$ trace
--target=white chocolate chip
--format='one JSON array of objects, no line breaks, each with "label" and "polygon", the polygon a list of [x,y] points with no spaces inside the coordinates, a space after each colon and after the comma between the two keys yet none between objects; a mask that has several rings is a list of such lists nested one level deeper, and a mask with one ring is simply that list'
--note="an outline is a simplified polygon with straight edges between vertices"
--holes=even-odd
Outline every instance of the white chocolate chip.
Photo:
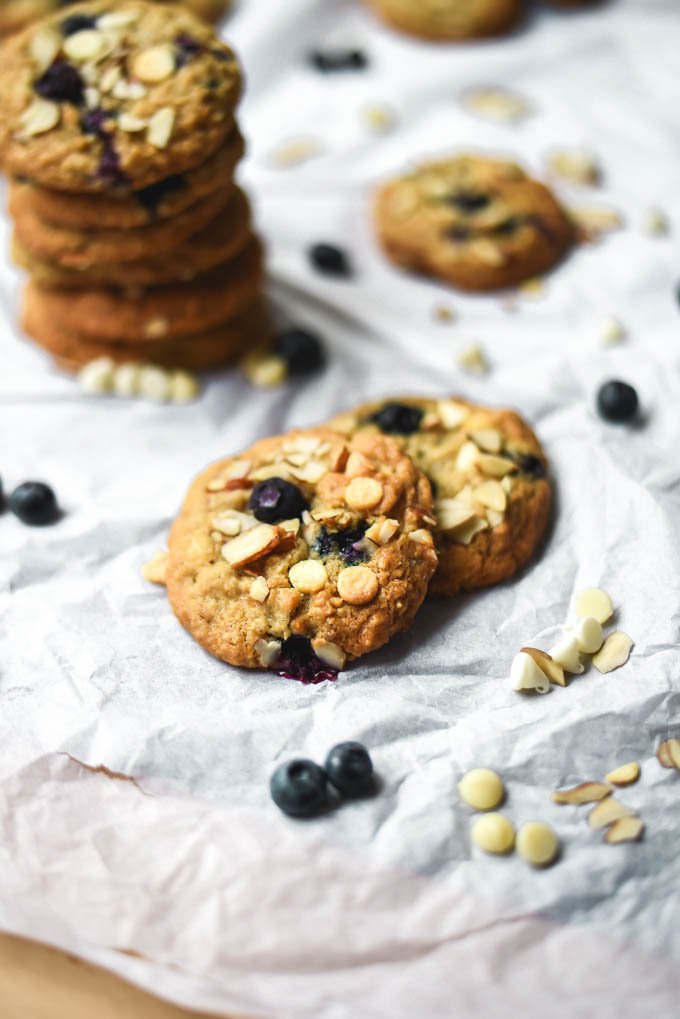
[{"label": "white chocolate chip", "polygon": [[607,782],[617,786],[627,786],[633,784],[639,779],[641,770],[638,762],[631,762],[620,766],[608,773],[605,777]]},{"label": "white chocolate chip", "polygon": [[472,826],[471,835],[473,843],[484,852],[492,854],[507,854],[513,849],[515,838],[515,831],[513,826],[507,818],[497,813],[487,813],[476,819]]},{"label": "white chocolate chip", "polygon": [[282,532],[275,526],[264,523],[260,523],[233,538],[222,547],[222,557],[235,569],[261,558],[273,550],[280,544]]},{"label": "white chocolate chip", "polygon": [[510,677],[512,686],[515,691],[535,691],[542,694],[550,692],[550,681],[531,656],[525,652],[519,652],[514,658],[511,666]]},{"label": "white chocolate chip", "polygon": [[582,783],[576,786],[563,790],[559,790],[552,793],[551,798],[554,803],[562,805],[578,805],[597,802],[609,796],[612,792],[612,788],[609,784],[591,781]]},{"label": "white chocolate chip", "polygon": [[89,362],[78,372],[78,380],[83,391],[93,394],[99,394],[108,393],[112,387],[115,365],[112,359],[107,357],[100,357]]},{"label": "white chocolate chip", "polygon": [[120,114],[117,123],[119,129],[128,133],[136,133],[146,130],[148,126],[148,121],[142,118],[137,117],[129,113],[124,112]]},{"label": "white chocolate chip", "polygon": [[273,355],[258,355],[245,358],[242,363],[242,369],[247,379],[254,385],[260,388],[273,388],[281,385],[285,382],[287,375],[287,365],[283,358]]},{"label": "white chocolate chip", "polygon": [[137,390],[139,395],[153,402],[163,403],[167,401],[170,395],[168,374],[163,368],[152,365],[145,365],[140,367],[137,383]]},{"label": "white chocolate chip", "polygon": [[173,131],[175,120],[175,112],[172,107],[166,106],[155,112],[150,119],[146,135],[147,141],[154,147],[158,149],[163,149],[167,146]]},{"label": "white chocolate chip", "polygon": [[500,513],[504,513],[507,506],[507,496],[500,483],[496,480],[489,480],[477,486],[473,491],[473,496],[476,501],[487,507]]},{"label": "white chocolate chip", "polygon": [[475,768],[467,772],[458,784],[458,790],[463,801],[476,810],[485,811],[494,809],[502,802],[505,796],[505,788],[501,778],[495,771],[487,768]]},{"label": "white chocolate chip", "polygon": [[394,112],[389,106],[374,104],[364,108],[361,112],[362,119],[367,128],[372,132],[378,134],[384,134],[393,129],[396,122],[396,117]]},{"label": "white chocolate chip", "polygon": [[589,826],[594,830],[600,830],[608,826],[620,818],[632,815],[632,811],[612,796],[603,799],[592,808],[589,813],[587,818]]},{"label": "white chocolate chip", "polygon": [[61,111],[58,104],[41,98],[35,98],[30,105],[20,116],[19,120],[23,137],[30,137],[47,133],[59,124],[61,117]]},{"label": "white chocolate chip", "polygon": [[328,578],[326,569],[322,562],[312,559],[307,559],[296,563],[289,570],[288,577],[291,584],[295,589],[305,594],[311,594],[320,591],[325,585]]},{"label": "white chocolate chip", "polygon": [[564,671],[561,665],[552,659],[550,655],[538,649],[527,647],[519,649],[530,656],[536,664],[552,683],[563,687],[567,685],[564,675]]},{"label": "white chocolate chip", "polygon": [[383,487],[375,478],[362,477],[354,477],[346,487],[344,498],[348,506],[359,511],[369,510],[378,505],[383,497]]},{"label": "white chocolate chip", "polygon": [[263,576],[259,576],[252,581],[249,591],[249,596],[259,603],[264,603],[268,597],[270,592],[268,584],[266,580]]},{"label": "white chocolate chip", "polygon": [[574,637],[570,635],[566,635],[551,648],[549,652],[552,659],[556,662],[567,672],[573,674],[580,674],[584,671],[584,667],[581,662],[578,643]]},{"label": "white chocolate chip", "polygon": [[170,401],[175,404],[184,404],[194,401],[198,396],[200,392],[200,386],[197,377],[191,373],[183,370],[173,370],[169,376]]},{"label": "white chocolate chip", "polygon": [[593,663],[600,673],[607,674],[626,664],[629,659],[634,642],[628,635],[621,631],[616,631],[608,636],[601,648],[593,657]]},{"label": "white chocolate chip", "polygon": [[167,45],[157,45],[136,53],[131,63],[133,76],[145,83],[155,84],[164,80],[175,72],[175,58],[171,47]]},{"label": "white chocolate chip", "polygon": [[84,63],[88,61],[96,61],[102,54],[107,47],[106,35],[95,29],[83,29],[67,37],[63,42],[63,50],[67,57],[75,63]]},{"label": "white chocolate chip", "polygon": [[313,651],[321,661],[333,668],[341,670],[345,667],[347,657],[343,649],[336,644],[328,641],[322,638],[314,638],[311,642]]},{"label": "white chocolate chip", "polygon": [[142,566],[142,576],[149,582],[160,585],[165,585],[169,556],[168,552],[164,550],[158,550],[150,561]]},{"label": "white chocolate chip", "polygon": [[531,114],[531,106],[520,94],[498,87],[485,87],[468,90],[461,98],[463,104],[469,111],[482,118],[497,122],[508,123],[520,121]]},{"label": "white chocolate chip", "polygon": [[613,613],[613,605],[610,596],[603,590],[596,588],[590,588],[581,592],[577,597],[575,603],[575,610],[580,619],[591,617],[603,625],[610,619]]},{"label": "white chocolate chip", "polygon": [[547,867],[555,861],[559,853],[560,847],[559,839],[553,829],[546,824],[539,822],[527,822],[518,830],[516,841],[516,847],[519,854],[526,862],[535,867]]},{"label": "white chocolate chip", "polygon": [[264,668],[269,668],[275,663],[280,653],[281,645],[279,641],[261,638],[255,643],[254,648],[260,665]]},{"label": "white chocolate chip", "polygon": [[366,566],[351,566],[341,570],[337,580],[337,588],[339,596],[347,603],[353,605],[362,605],[367,604],[375,598],[379,590],[379,584],[378,579],[371,569]]},{"label": "white chocolate chip", "polygon": [[44,71],[51,65],[61,49],[62,39],[61,35],[51,28],[43,28],[34,33],[30,41],[30,54],[39,71]]},{"label": "white chocolate chip", "polygon": [[458,364],[461,369],[471,374],[478,375],[482,375],[487,374],[490,368],[488,361],[484,352],[479,344],[471,344],[460,351],[456,359]]},{"label": "white chocolate chip", "polygon": [[299,165],[322,154],[323,148],[317,140],[310,138],[299,138],[287,141],[278,147],[271,155],[271,164],[281,168],[285,168]]},{"label": "white chocolate chip", "polygon": [[604,640],[604,635],[600,623],[594,617],[586,617],[580,621],[573,630],[573,636],[577,643],[579,650],[584,653],[593,654],[598,651],[602,647]]},{"label": "white chocolate chip", "polygon": [[139,364],[130,362],[116,365],[113,373],[112,386],[113,391],[117,396],[126,397],[132,397],[137,395],[139,390],[139,378],[141,369]]}]

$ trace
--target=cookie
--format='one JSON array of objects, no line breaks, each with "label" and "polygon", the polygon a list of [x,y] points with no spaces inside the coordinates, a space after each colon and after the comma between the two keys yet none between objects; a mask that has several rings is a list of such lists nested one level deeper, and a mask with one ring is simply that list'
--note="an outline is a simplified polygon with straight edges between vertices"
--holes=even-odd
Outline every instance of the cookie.
[{"label": "cookie", "polygon": [[432,399],[416,397],[370,403],[333,419],[327,425],[347,436],[390,434],[428,477],[433,487],[437,520],[435,539],[439,564],[429,590],[432,594],[448,596],[501,583],[528,563],[546,532],[551,507],[551,486],[547,477],[547,459],[534,433],[518,414],[510,410],[481,407],[459,399]]},{"label": "cookie", "polygon": [[500,34],[510,29],[517,21],[522,9],[521,0],[369,0],[369,4],[385,23],[405,33],[429,40],[462,40]]},{"label": "cookie", "polygon": [[31,306],[36,306],[36,313],[47,315],[58,329],[101,340],[136,342],[165,339],[209,330],[236,316],[260,294],[263,276],[261,247],[253,236],[245,249],[233,260],[189,282],[137,291],[90,290],[72,291],[44,289],[31,280],[25,290],[24,303],[27,315]]},{"label": "cookie", "polygon": [[40,304],[32,303],[27,304],[22,324],[25,331],[38,345],[50,354],[58,366],[69,372],[76,372],[84,365],[100,357],[108,357],[117,363],[150,363],[162,366],[197,371],[210,370],[230,364],[261,341],[272,330],[267,308],[262,301],[256,301],[233,319],[209,331],[170,339],[146,342],[142,344],[108,341],[99,341],[56,327]]},{"label": "cookie", "polygon": [[251,225],[249,204],[243,192],[236,188],[227,206],[202,230],[183,243],[168,250],[154,249],[153,257],[138,261],[102,263],[96,262],[83,269],[63,268],[56,263],[35,257],[16,236],[12,252],[15,263],[27,270],[40,287],[74,290],[102,287],[156,286],[179,281],[188,281],[235,257],[246,245],[250,236]]},{"label": "cookie", "polygon": [[88,270],[98,265],[139,261],[158,256],[159,252],[169,251],[183,244],[191,237],[204,229],[223,211],[234,195],[232,183],[228,183],[226,187],[207,196],[175,217],[129,230],[82,231],[55,226],[37,218],[30,210],[20,207],[21,195],[17,193],[10,194],[9,211],[14,218],[15,236],[22,248],[33,257],[54,262],[63,269]]},{"label": "cookie", "polygon": [[224,143],[233,125],[233,112],[241,90],[241,73],[231,49],[217,38],[212,30],[184,8],[133,2],[112,3],[101,1],[73,5],[14,36],[5,44],[0,72],[0,158],[7,172],[59,190],[85,192],[136,191],[200,165]]},{"label": "cookie", "polygon": [[236,166],[244,154],[244,141],[235,126],[224,144],[203,164],[185,174],[175,174],[130,195],[114,195],[71,193],[41,187],[28,180],[12,179],[9,186],[10,207],[25,210],[37,219],[57,227],[80,231],[97,230],[130,230],[177,216],[217,191],[222,191],[231,181]]},{"label": "cookie", "polygon": [[296,678],[314,680],[379,647],[410,625],[424,598],[436,561],[431,532],[431,495],[429,483],[391,437],[363,434],[347,439],[321,428],[261,440],[237,457],[219,461],[200,474],[193,483],[170,534],[167,586],[170,603],[180,622],[205,649],[228,663],[249,668],[272,668]]},{"label": "cookie", "polygon": [[468,291],[488,291],[513,286],[526,279],[545,272],[559,262],[574,242],[574,230],[570,219],[547,187],[529,177],[514,163],[473,155],[465,155],[420,166],[410,174],[387,183],[379,189],[375,203],[375,220],[378,237],[386,254],[396,265],[439,278],[452,285]]},{"label": "cookie", "polygon": [[[62,10],[69,6],[70,0],[3,0],[0,10],[0,35],[8,35],[18,31],[34,21],[44,17],[57,10]],[[230,5],[230,0],[178,0],[200,17],[212,23],[219,21]],[[169,3],[175,2],[175,0],[163,0]]]}]

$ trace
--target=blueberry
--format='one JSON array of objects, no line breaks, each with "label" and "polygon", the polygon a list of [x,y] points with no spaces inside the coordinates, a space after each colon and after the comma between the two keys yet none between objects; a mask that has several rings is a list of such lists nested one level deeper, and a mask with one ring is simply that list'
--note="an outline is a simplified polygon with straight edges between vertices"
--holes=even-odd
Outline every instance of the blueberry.
[{"label": "blueberry", "polygon": [[318,814],[326,807],[328,800],[327,777],[323,769],[313,761],[305,759],[295,759],[280,765],[274,772],[270,780],[270,794],[276,805],[286,814],[293,817],[310,817]]},{"label": "blueberry", "polygon": [[344,277],[349,277],[352,273],[348,258],[343,249],[327,243],[317,243],[310,248],[309,255],[313,267],[323,274]]},{"label": "blueberry", "polygon": [[44,526],[55,522],[60,516],[55,495],[52,489],[47,485],[41,482],[27,481],[18,486],[11,494],[8,499],[8,507],[23,523],[34,526]]},{"label": "blueberry", "polygon": [[447,197],[446,201],[460,210],[465,213],[470,213],[478,211],[488,206],[491,200],[489,195],[476,192],[461,191]]},{"label": "blueberry", "polygon": [[329,753],[325,763],[326,772],[329,780],[339,791],[349,797],[359,797],[365,795],[373,789],[374,783],[374,770],[370,755],[364,746],[357,742],[344,742],[334,747]]},{"label": "blueberry", "polygon": [[492,232],[495,236],[507,236],[515,232],[521,224],[522,220],[518,217],[511,217],[506,220],[494,228]]},{"label": "blueberry", "polygon": [[536,479],[544,478],[547,472],[544,462],[539,458],[532,454],[518,454],[513,457],[519,468],[520,472]]},{"label": "blueberry", "polygon": [[135,191],[134,195],[136,199],[150,214],[154,214],[160,204],[168,194],[183,190],[186,186],[186,180],[184,176],[180,174],[175,174],[161,180],[142,189]]},{"label": "blueberry", "polygon": [[202,44],[188,34],[181,34],[175,38],[174,42],[178,52],[175,58],[175,64],[178,69],[184,66],[196,57],[202,52],[203,48]]},{"label": "blueberry", "polygon": [[277,335],[273,344],[273,352],[285,361],[290,375],[299,375],[310,374],[322,369],[325,363],[325,354],[319,338],[314,334],[303,329],[292,328]]},{"label": "blueberry", "polygon": [[424,414],[420,408],[397,403],[387,403],[368,419],[379,426],[382,432],[389,434],[410,435],[418,431]]},{"label": "blueberry", "polygon": [[105,124],[110,115],[103,108],[96,108],[87,111],[81,118],[81,130],[86,134],[90,134],[102,138],[109,138],[108,134],[105,128]]},{"label": "blueberry", "polygon": [[600,414],[605,420],[615,423],[628,422],[634,418],[638,409],[638,397],[634,388],[627,383],[617,380],[610,380],[601,386],[597,395],[597,407]]},{"label": "blueberry", "polygon": [[95,29],[97,25],[97,18],[93,16],[82,14],[74,14],[64,19],[60,24],[60,28],[63,36],[68,37],[80,31]]},{"label": "blueberry", "polygon": [[283,520],[301,517],[304,510],[308,509],[308,504],[299,488],[293,484],[279,477],[273,477],[256,484],[252,490],[249,502],[249,506],[257,519],[263,522],[273,524]]},{"label": "blueberry", "polygon": [[81,105],[83,100],[84,85],[78,70],[65,60],[59,58],[53,62],[35,83],[35,91],[41,96],[46,99],[58,102],[67,102],[77,105]]},{"label": "blueberry", "polygon": [[97,175],[101,180],[110,185],[124,185],[130,181],[120,165],[120,158],[118,153],[115,148],[111,139],[107,137],[104,140],[104,144],[102,153],[97,170]]},{"label": "blueberry", "polygon": [[309,62],[318,70],[325,73],[330,72],[349,70],[362,70],[368,66],[368,59],[362,51],[357,49],[341,50],[312,50],[309,55]]},{"label": "blueberry", "polygon": [[276,671],[279,676],[299,681],[305,684],[315,684],[326,681],[333,681],[337,678],[338,670],[330,667],[320,660],[313,650],[310,639],[299,635],[291,635],[282,644],[276,666]]},{"label": "blueberry", "polygon": [[342,558],[346,565],[356,565],[369,559],[367,551],[357,547],[364,537],[367,526],[366,522],[351,528],[347,528],[334,532],[328,531],[325,525],[321,527],[314,543],[314,549],[321,558],[327,558],[331,556],[336,556]]},{"label": "blueberry", "polygon": [[470,235],[470,231],[466,228],[457,225],[447,230],[445,236],[449,239],[455,242],[463,242],[469,239]]}]

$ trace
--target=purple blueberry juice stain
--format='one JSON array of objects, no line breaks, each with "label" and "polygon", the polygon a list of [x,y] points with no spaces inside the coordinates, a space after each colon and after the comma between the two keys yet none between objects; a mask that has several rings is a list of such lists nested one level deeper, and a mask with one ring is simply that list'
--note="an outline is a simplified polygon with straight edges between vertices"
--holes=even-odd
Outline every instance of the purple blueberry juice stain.
[{"label": "purple blueberry juice stain", "polygon": [[338,556],[349,566],[364,562],[370,557],[361,544],[367,528],[367,524],[360,524],[355,527],[332,532],[327,530],[325,526],[321,527],[314,543],[314,549],[321,558],[327,558],[333,556]]},{"label": "purple blueberry juice stain", "polygon": [[338,676],[338,670],[330,668],[326,663],[322,662],[314,652],[309,639],[301,636],[292,635],[283,642],[275,671],[278,676],[300,682],[306,685],[315,685],[322,682],[335,681]]}]

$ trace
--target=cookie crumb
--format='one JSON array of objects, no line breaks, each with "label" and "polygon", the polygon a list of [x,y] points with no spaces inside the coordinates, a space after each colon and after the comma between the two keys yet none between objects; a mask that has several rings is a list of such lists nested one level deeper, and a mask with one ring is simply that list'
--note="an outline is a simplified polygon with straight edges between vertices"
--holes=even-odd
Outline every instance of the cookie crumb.
[{"label": "cookie crumb", "polygon": [[461,97],[461,103],[470,113],[488,120],[504,123],[517,123],[531,115],[533,111],[531,106],[527,100],[519,94],[503,88],[490,86],[466,91]]},{"label": "cookie crumb", "polygon": [[462,370],[468,373],[481,376],[487,374],[490,370],[490,365],[484,351],[479,344],[473,343],[461,350],[458,354],[456,359],[459,366]]},{"label": "cookie crumb", "polygon": [[642,232],[648,236],[653,237],[667,236],[670,232],[670,223],[666,214],[662,210],[652,207],[645,211],[642,218],[641,225]]},{"label": "cookie crumb", "polygon": [[599,335],[602,344],[608,346],[617,345],[625,339],[626,331],[622,323],[616,317],[610,317],[601,321],[599,328]]},{"label": "cookie crumb", "polygon": [[554,151],[547,156],[546,162],[549,173],[560,180],[572,184],[580,186],[591,186],[599,184],[602,176],[600,168],[594,156],[584,151],[563,149]]},{"label": "cookie crumb", "polygon": [[361,109],[361,119],[365,126],[371,133],[380,134],[385,134],[394,129],[397,120],[395,112],[388,106],[384,104],[372,104]]},{"label": "cookie crumb", "polygon": [[433,316],[435,320],[443,324],[448,324],[453,322],[457,319],[457,315],[454,309],[447,305],[437,304],[433,310]]},{"label": "cookie crumb", "polygon": [[143,577],[148,581],[157,585],[164,586],[166,582],[166,576],[169,556],[167,551],[161,549],[156,552],[151,560],[143,565],[141,571]]},{"label": "cookie crumb", "polygon": [[322,146],[316,139],[300,137],[283,143],[271,153],[270,161],[275,167],[282,168],[295,167],[321,155],[324,151]]}]

